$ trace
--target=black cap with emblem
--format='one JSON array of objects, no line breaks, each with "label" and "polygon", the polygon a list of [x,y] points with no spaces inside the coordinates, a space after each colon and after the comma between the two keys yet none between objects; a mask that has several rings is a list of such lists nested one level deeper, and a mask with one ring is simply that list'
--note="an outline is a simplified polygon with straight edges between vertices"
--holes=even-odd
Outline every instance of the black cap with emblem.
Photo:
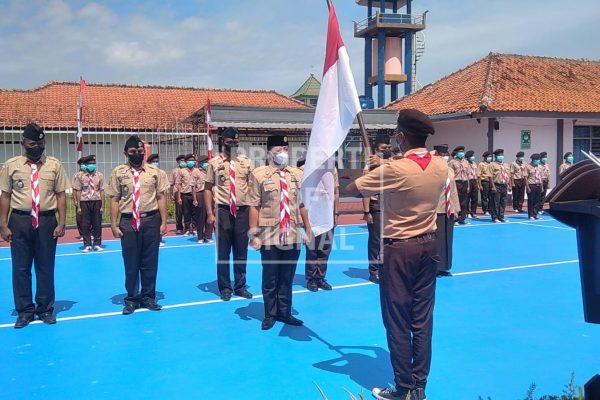
[{"label": "black cap with emblem", "polygon": [[78,165],[82,165],[84,162],[86,157],[82,157],[78,159],[77,163]]},{"label": "black cap with emblem", "polygon": [[519,151],[516,155],[516,157],[524,157],[525,155],[523,151]]},{"label": "black cap with emblem", "polygon": [[435,131],[433,124],[427,115],[415,109],[404,109],[399,111],[397,121],[397,129],[408,135],[415,136],[424,136],[433,135]]},{"label": "black cap with emblem", "polygon": [[88,156],[83,158],[82,164],[95,163],[96,163],[96,156],[94,155],[88,155]]},{"label": "black cap with emblem", "polygon": [[190,153],[189,155],[188,153],[185,157],[185,159],[186,161],[191,160],[196,158],[196,156],[195,155]]},{"label": "black cap with emblem", "polygon": [[144,148],[144,146],[143,142],[140,137],[136,135],[131,135],[128,139],[125,144],[125,145],[124,149],[126,153],[129,148]]},{"label": "black cap with emblem", "polygon": [[43,129],[38,125],[34,123],[29,123],[25,128],[22,135],[23,138],[35,141],[39,141],[44,139],[45,135]]},{"label": "black cap with emblem", "polygon": [[454,155],[455,154],[459,152],[461,152],[465,150],[465,147],[463,146],[457,146],[453,151]]},{"label": "black cap with emblem", "polygon": [[473,157],[475,153],[473,150],[470,150],[465,153],[465,157],[468,158]]},{"label": "black cap with emblem", "polygon": [[443,144],[439,145],[435,145],[433,148],[435,151],[441,155],[444,155],[448,154],[449,148],[450,147],[446,144]]},{"label": "black cap with emblem", "polygon": [[491,155],[492,154],[488,151],[485,151],[482,155],[483,158],[485,158]]},{"label": "black cap with emblem", "polygon": [[272,147],[281,146],[288,146],[288,139],[286,135],[280,134],[276,134],[269,136],[267,139],[267,148],[268,150],[272,148]]},{"label": "black cap with emblem", "polygon": [[220,133],[220,137],[225,138],[239,139],[239,133],[236,128],[231,127],[229,127]]},{"label": "black cap with emblem", "polygon": [[536,153],[535,153],[530,156],[531,158],[531,160],[540,160],[541,156],[540,158],[540,154]]},{"label": "black cap with emblem", "polygon": [[176,158],[177,163],[178,162],[183,160],[185,159],[185,155],[181,154],[182,155],[178,155]]}]

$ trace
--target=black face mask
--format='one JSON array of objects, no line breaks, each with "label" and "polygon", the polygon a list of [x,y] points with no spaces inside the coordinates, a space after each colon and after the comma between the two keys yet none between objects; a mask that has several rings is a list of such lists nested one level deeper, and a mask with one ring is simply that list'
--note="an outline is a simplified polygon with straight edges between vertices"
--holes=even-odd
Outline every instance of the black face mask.
[{"label": "black face mask", "polygon": [[389,149],[387,149],[382,152],[383,158],[383,159],[387,159],[391,158],[392,154],[392,151]]},{"label": "black face mask", "polygon": [[129,162],[132,166],[137,167],[141,166],[143,162],[144,156],[144,154],[136,153],[128,155]]},{"label": "black face mask", "polygon": [[45,149],[45,147],[41,146],[37,146],[29,148],[25,148],[26,157],[33,161],[37,161],[41,156],[43,153]]}]

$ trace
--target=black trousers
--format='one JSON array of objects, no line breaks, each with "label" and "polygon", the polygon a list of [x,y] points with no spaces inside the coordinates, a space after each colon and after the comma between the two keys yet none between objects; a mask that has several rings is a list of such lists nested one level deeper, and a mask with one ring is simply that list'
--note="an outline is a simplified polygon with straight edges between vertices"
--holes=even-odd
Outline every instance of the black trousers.
[{"label": "black trousers", "polygon": [[131,216],[122,216],[119,225],[119,227],[123,234],[121,239],[122,253],[125,269],[125,286],[127,293],[125,300],[126,303],[138,304],[148,300],[154,300],[156,296],[156,285],[159,251],[161,218],[159,212],[141,219],[140,226],[137,232],[133,230]]},{"label": "black trousers", "polygon": [[504,215],[505,211],[507,196],[507,184],[495,184],[496,188],[496,192],[492,193],[491,200],[491,211],[492,219],[504,219]]},{"label": "black trousers", "polygon": [[175,208],[176,226],[176,230],[179,231],[183,231],[184,228],[183,223],[183,207],[179,203],[177,200],[177,193],[174,193],[175,202]]},{"label": "black trousers", "polygon": [[549,186],[549,181],[545,180],[542,185],[542,190],[538,207],[538,211],[542,211],[544,207],[544,204],[547,193]]},{"label": "black trousers", "polygon": [[435,234],[431,236],[406,242],[397,242],[384,245],[384,264],[380,272],[380,294],[383,322],[386,329],[388,345],[395,377],[396,388],[412,390],[416,387],[425,387],[430,369],[432,348],[433,316],[435,297],[437,261],[438,261]]},{"label": "black trousers", "polygon": [[469,213],[473,216],[475,216],[477,211],[478,203],[478,184],[476,179],[473,179],[469,181],[468,201],[468,207]]},{"label": "black trousers", "polygon": [[541,199],[542,191],[542,185],[538,184],[536,185],[529,185],[530,189],[530,193],[528,195],[528,217],[531,218],[533,217],[536,218],[538,213]]},{"label": "black trousers", "polygon": [[98,201],[80,201],[81,213],[81,224],[84,246],[92,246],[92,241],[91,237],[93,234],[93,246],[101,245],[102,241],[102,228],[101,224],[102,217],[100,210],[102,203],[99,199]]},{"label": "black trousers", "polygon": [[249,212],[249,206],[239,206],[237,212],[237,217],[233,217],[229,210],[229,206],[225,206],[219,205],[217,211],[217,231],[216,235],[217,259],[217,277],[219,292],[232,291],[230,269],[230,255],[233,251],[234,286],[233,290],[237,291],[246,287],[246,269],[248,246]]},{"label": "black trousers", "polygon": [[294,244],[283,247],[273,246],[263,246],[260,251],[263,268],[262,277],[262,289],[265,311],[265,317],[269,316],[274,317],[278,316],[283,317],[290,316],[292,311],[292,289],[293,281],[300,253],[301,244]]},{"label": "black trousers", "polygon": [[328,261],[333,246],[334,230],[336,228],[332,228],[331,230],[313,238],[310,243],[306,247],[305,270],[305,276],[307,281],[325,279],[326,273],[327,273]]},{"label": "black trousers", "polygon": [[525,192],[525,183],[524,179],[514,179],[515,186],[512,187],[512,201],[514,210],[521,210],[523,206],[524,202]]},{"label": "black trousers", "polygon": [[490,205],[491,187],[490,183],[487,179],[481,182],[482,189],[481,191],[481,195],[482,211],[485,213],[490,213]]},{"label": "black trousers", "polygon": [[468,181],[455,181],[456,183],[458,194],[460,206],[459,223],[464,223],[468,212],[469,202],[469,197],[468,188],[469,184]]},{"label": "black trousers", "polygon": [[437,242],[437,250],[440,260],[437,264],[437,272],[445,272],[450,270],[452,266],[453,243],[454,215],[452,215],[449,219],[446,214],[439,214],[438,212],[436,221],[437,229],[436,228]]},{"label": "black trousers", "polygon": [[196,208],[194,224],[196,228],[197,232],[197,236],[198,240],[204,240],[212,238],[212,233],[214,229],[214,224],[207,224],[207,210],[204,199],[204,192],[198,192],[197,195],[198,201],[198,205]]},{"label": "black trousers", "polygon": [[[20,316],[32,316],[36,314],[52,313],[55,300],[54,271],[57,240],[53,236],[57,223],[55,215],[39,215],[39,229],[33,229],[31,216],[11,213],[8,224],[12,234],[11,248],[13,293],[14,297],[15,309]],[[32,297],[32,263],[35,268],[36,283],[35,306]]]},{"label": "black trousers", "polygon": [[192,193],[182,193],[181,195],[182,201],[183,217],[184,231],[188,232],[192,230],[192,222],[195,222],[197,218],[197,207],[193,203],[193,197]]},{"label": "black trousers", "polygon": [[367,252],[369,264],[369,272],[371,276],[377,275],[382,263],[382,259],[381,255],[382,251],[381,244],[381,237],[382,215],[380,210],[375,210],[371,212],[373,220],[373,224],[367,224],[368,232],[368,243]]},{"label": "black trousers", "polygon": [[81,214],[78,214],[76,213],[75,217],[77,229],[78,231],[79,237],[83,237],[82,224],[82,218]]}]

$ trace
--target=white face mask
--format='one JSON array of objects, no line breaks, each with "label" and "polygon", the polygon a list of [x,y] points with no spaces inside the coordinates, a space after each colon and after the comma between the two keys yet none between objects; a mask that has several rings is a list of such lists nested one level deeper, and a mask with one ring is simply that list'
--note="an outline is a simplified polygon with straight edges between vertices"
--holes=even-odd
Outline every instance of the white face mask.
[{"label": "white face mask", "polygon": [[443,156],[443,158],[447,163],[449,161],[450,157],[448,156]]},{"label": "white face mask", "polygon": [[279,167],[286,167],[289,161],[289,156],[287,152],[284,152],[273,155],[273,162]]}]

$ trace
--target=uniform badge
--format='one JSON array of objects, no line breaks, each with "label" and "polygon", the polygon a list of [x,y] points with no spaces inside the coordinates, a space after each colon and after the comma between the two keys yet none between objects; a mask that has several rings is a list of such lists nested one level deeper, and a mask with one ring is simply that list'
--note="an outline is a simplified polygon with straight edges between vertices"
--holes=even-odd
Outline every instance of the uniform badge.
[{"label": "uniform badge", "polygon": [[19,180],[17,183],[17,187],[20,189],[23,189],[24,188],[24,184],[22,180]]},{"label": "uniform badge", "polygon": [[298,182],[298,179],[294,176],[291,177],[291,182]]},{"label": "uniform badge", "polygon": [[270,177],[269,179],[265,181],[265,184],[274,184],[274,182]]}]

